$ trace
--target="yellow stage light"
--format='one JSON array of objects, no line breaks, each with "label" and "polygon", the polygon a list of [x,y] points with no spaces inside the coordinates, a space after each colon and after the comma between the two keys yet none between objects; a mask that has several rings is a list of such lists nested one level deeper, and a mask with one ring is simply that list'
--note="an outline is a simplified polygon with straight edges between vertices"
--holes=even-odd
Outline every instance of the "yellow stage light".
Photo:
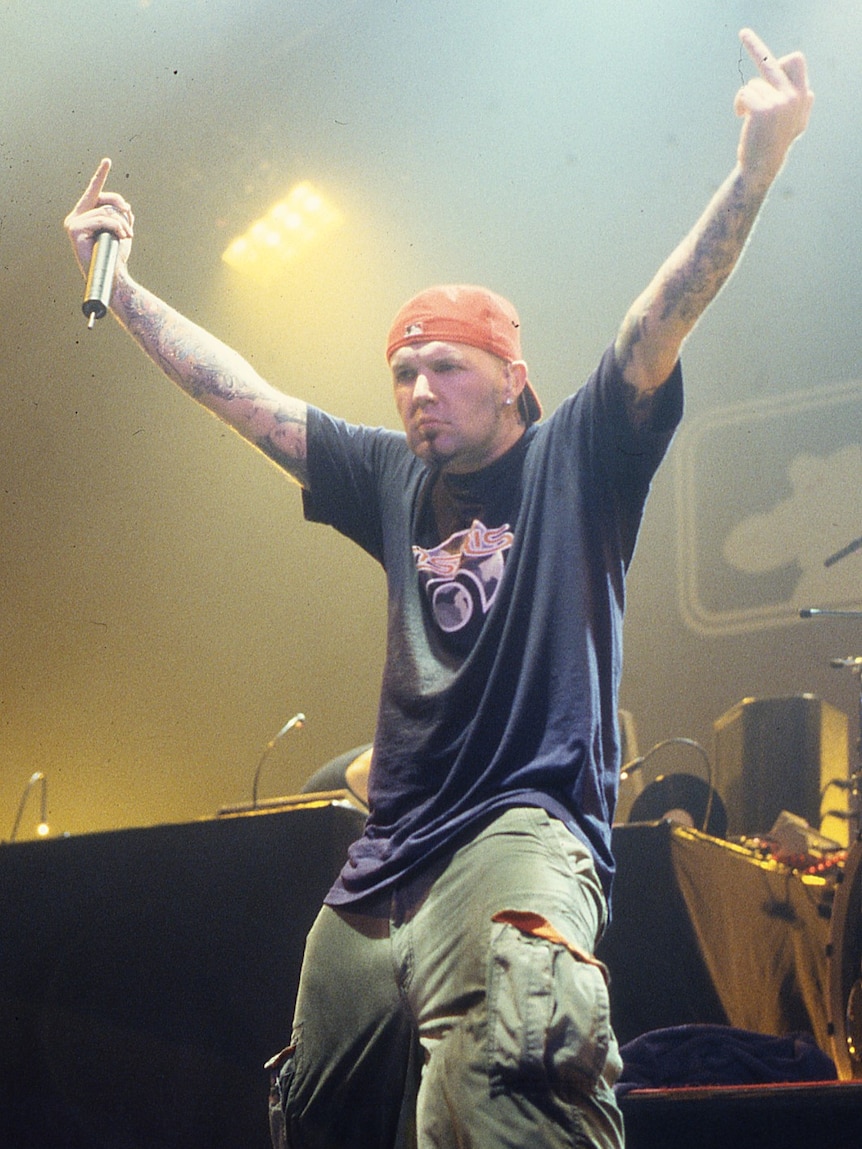
[{"label": "yellow stage light", "polygon": [[332,205],[308,182],[303,182],[292,189],[286,197],[274,205],[264,217],[252,223],[245,233],[232,241],[223,253],[222,259],[235,270],[263,278],[269,278],[277,274],[305,248],[344,222],[341,213]]}]

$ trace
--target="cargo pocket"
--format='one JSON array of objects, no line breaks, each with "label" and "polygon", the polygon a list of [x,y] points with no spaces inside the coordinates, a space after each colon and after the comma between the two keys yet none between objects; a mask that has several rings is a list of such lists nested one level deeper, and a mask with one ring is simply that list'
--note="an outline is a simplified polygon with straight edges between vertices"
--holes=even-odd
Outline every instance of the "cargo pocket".
[{"label": "cargo pocket", "polygon": [[606,973],[600,962],[564,939],[541,915],[506,910],[493,918],[488,994],[488,1072],[494,1092],[509,1088],[593,1089],[607,1067],[610,1083],[619,1072],[617,1047],[612,1035]]},{"label": "cargo pocket", "polygon": [[285,1107],[287,1096],[295,1070],[296,1043],[285,1048],[265,1063],[265,1067],[270,1073],[269,1108],[269,1120],[270,1132],[273,1149],[290,1149],[290,1141],[288,1140]]}]

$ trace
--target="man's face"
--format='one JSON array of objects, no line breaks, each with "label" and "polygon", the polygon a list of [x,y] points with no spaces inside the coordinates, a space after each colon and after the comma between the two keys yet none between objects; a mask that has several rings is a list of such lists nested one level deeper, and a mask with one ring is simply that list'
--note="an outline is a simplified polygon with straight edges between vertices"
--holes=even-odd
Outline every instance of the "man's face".
[{"label": "man's face", "polygon": [[504,453],[520,437],[524,429],[517,416],[517,399],[520,389],[520,364],[510,364],[486,351],[463,344],[433,341],[401,347],[390,358],[396,405],[405,429],[409,446],[419,458],[453,473],[464,473],[481,469]]}]

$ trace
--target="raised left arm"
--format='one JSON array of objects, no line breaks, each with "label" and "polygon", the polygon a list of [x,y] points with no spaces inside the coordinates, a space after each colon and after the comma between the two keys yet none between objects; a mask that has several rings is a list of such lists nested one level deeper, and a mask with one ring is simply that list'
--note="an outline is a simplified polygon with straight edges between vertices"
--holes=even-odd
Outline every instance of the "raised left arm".
[{"label": "raised left arm", "polygon": [[680,243],[628,311],[616,337],[615,352],[627,383],[646,396],[662,385],[674,367],[684,340],[731,274],[742,253],[758,213],[793,141],[806,129],[814,96],[808,86],[806,61],[800,52],[777,60],[754,32],[744,28],[739,36],[758,69],[758,74],[737,93],[734,110],[743,119],[736,164],[689,235]]}]

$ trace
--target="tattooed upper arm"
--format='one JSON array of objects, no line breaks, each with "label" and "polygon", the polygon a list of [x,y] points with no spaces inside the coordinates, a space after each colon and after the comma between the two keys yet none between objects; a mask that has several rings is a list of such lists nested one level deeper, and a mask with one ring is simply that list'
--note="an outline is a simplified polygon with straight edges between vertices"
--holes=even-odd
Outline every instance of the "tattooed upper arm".
[{"label": "tattooed upper arm", "polygon": [[272,426],[265,438],[257,443],[260,449],[282,468],[304,488],[308,488],[307,445],[307,404],[284,397],[284,403],[272,413]]},{"label": "tattooed upper arm", "polygon": [[659,388],[645,390],[635,386],[624,379],[624,396],[626,410],[631,424],[636,427],[644,426],[651,419],[655,397]]}]

